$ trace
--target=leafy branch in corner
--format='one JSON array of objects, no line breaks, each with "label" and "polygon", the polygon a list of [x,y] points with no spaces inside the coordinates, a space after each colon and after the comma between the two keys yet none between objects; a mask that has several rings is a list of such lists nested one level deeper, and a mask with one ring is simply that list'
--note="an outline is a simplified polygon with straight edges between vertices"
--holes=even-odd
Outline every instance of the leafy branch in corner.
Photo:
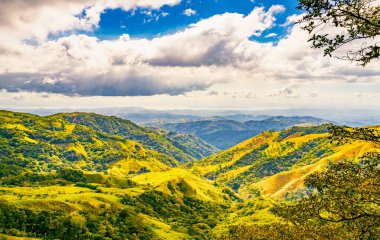
[{"label": "leafy branch in corner", "polygon": [[[307,31],[311,36],[309,40],[313,44],[313,48],[320,48],[324,49],[324,56],[333,56],[333,53],[341,47],[350,43],[360,43],[358,48],[347,51],[345,56],[338,56],[339,59],[354,61],[363,66],[380,57],[380,44],[376,39],[380,34],[380,6],[378,1],[373,0],[300,0],[297,8],[306,12],[302,19],[297,22],[301,24],[302,29]],[[336,34],[328,33],[322,31],[330,26]]]}]

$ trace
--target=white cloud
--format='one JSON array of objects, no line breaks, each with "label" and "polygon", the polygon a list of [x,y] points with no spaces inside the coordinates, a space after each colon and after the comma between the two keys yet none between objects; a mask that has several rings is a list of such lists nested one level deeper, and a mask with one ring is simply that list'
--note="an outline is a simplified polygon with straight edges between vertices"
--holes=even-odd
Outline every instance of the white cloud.
[{"label": "white cloud", "polygon": [[294,14],[289,16],[286,19],[285,23],[284,23],[279,26],[285,27],[295,23],[300,20],[301,20],[301,19],[303,15]]},{"label": "white cloud", "polygon": [[191,16],[196,14],[196,10],[191,9],[187,9],[182,13],[187,16]]},{"label": "white cloud", "polygon": [[[307,34],[296,26],[290,27],[288,35],[282,38],[276,46],[271,43],[261,43],[249,40],[250,36],[260,36],[276,24],[275,14],[285,10],[282,6],[273,6],[266,11],[262,8],[256,8],[246,16],[235,13],[216,15],[198,22],[179,32],[150,40],[146,39],[132,39],[126,34],[115,40],[100,40],[95,37],[75,34],[49,41],[45,39],[48,33],[52,33],[76,29],[90,29],[98,25],[100,13],[106,8],[118,8],[130,9],[136,6],[159,7],[163,4],[174,4],[178,2],[173,0],[159,1],[100,1],[95,4],[83,5],[87,1],[61,0],[54,4],[48,4],[49,8],[57,17],[62,15],[62,19],[67,19],[63,25],[45,24],[47,11],[34,6],[35,17],[22,23],[17,20],[12,24],[16,34],[10,34],[10,26],[4,25],[0,17],[0,33],[9,33],[12,38],[20,41],[0,41],[0,88],[13,92],[23,91],[60,93],[72,96],[78,95],[89,96],[99,95],[108,96],[148,96],[157,94],[178,95],[199,90],[209,93],[226,91],[210,89],[212,87],[225,85],[232,94],[228,95],[240,100],[259,98],[257,86],[282,82],[291,84],[279,90],[272,86],[272,94],[276,99],[304,97],[319,97],[311,92],[303,93],[295,87],[300,82],[348,82],[357,83],[378,81],[380,73],[376,63],[368,65],[365,69],[336,59],[324,58],[320,50],[311,49]],[[36,45],[29,45],[22,42],[25,36],[38,38]],[[85,17],[79,18],[74,15],[83,12],[83,6],[87,6]],[[46,5],[48,1],[37,0],[32,2]],[[21,17],[22,13],[9,16]],[[8,36],[0,34],[0,40]],[[221,94],[212,96],[217,99]],[[27,30],[32,26],[34,30]]]},{"label": "white cloud", "polygon": [[173,5],[179,3],[181,0],[157,0],[153,1],[147,0],[99,0],[95,1],[85,0],[29,0],[0,0],[0,39],[3,44],[6,40],[10,40],[14,41],[28,39],[35,39],[39,41],[45,40],[49,33],[61,33],[66,31],[79,30],[89,31],[97,27],[99,22],[101,13],[106,9],[113,9],[120,8],[125,10],[129,10],[138,7],[143,7],[156,9],[166,4]]},{"label": "white cloud", "polygon": [[251,61],[252,55],[247,55],[247,48],[259,48],[260,44],[249,42],[248,37],[252,35],[258,35],[266,29],[271,27],[275,18],[271,15],[283,9],[274,5],[267,13],[263,8],[256,8],[246,17],[240,14],[229,14],[217,15],[199,22],[180,32],[170,35],[149,40],[143,39],[131,40],[128,35],[123,35],[119,39],[111,41],[101,41],[94,37],[83,35],[72,35],[54,40],[44,42],[36,47],[27,45],[18,46],[19,54],[9,54],[0,58],[0,87],[12,91],[25,90],[29,91],[61,93],[69,95],[142,95],[167,94],[174,95],[189,91],[206,89],[216,83],[225,82],[232,78],[235,72],[233,65],[239,66],[241,62]]},{"label": "white cloud", "polygon": [[268,34],[264,37],[267,38],[275,37],[278,35],[275,33],[271,33],[269,34]]}]

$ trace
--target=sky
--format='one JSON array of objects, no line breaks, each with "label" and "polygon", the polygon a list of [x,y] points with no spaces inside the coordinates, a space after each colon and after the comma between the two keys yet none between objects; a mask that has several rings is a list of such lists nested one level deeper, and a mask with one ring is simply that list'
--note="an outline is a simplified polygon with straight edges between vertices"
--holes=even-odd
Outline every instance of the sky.
[{"label": "sky", "polygon": [[[353,63],[323,56],[321,49],[312,49],[308,34],[300,29],[299,25],[294,23],[303,13],[296,9],[297,1],[231,0],[100,0],[95,1],[79,0],[0,0],[0,108],[82,108],[105,107],[141,107],[157,109],[203,108],[244,109],[315,108],[380,109],[380,63],[377,59],[364,68]],[[358,46],[350,45],[346,48],[354,48]]]}]

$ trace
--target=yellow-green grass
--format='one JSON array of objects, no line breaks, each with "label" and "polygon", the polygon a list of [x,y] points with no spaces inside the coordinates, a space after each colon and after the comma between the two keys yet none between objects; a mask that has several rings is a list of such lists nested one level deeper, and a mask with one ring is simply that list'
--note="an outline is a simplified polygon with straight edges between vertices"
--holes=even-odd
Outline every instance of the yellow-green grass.
[{"label": "yellow-green grass", "polygon": [[24,136],[24,140],[31,143],[38,144],[38,141],[30,138],[28,136]]},{"label": "yellow-green grass", "polygon": [[[143,188],[129,188],[125,189],[117,188],[109,188],[97,187],[102,192],[98,192],[87,188],[72,186],[51,186],[47,187],[0,187],[0,199],[11,201],[21,207],[39,211],[44,210],[49,210],[53,211],[58,210],[64,210],[73,214],[74,214],[81,210],[85,210],[85,206],[91,206],[96,208],[105,207],[109,207],[112,205],[117,205],[121,206],[120,199],[126,194],[132,196],[136,196],[144,192]],[[159,239],[188,239],[188,235],[173,231],[169,225],[151,217],[143,214],[138,214],[143,218],[143,222],[152,228],[154,232],[158,235]],[[24,238],[2,235],[0,235],[7,239],[36,239],[34,238]]]},{"label": "yellow-green grass", "polygon": [[208,180],[198,177],[186,170],[178,168],[174,168],[167,171],[159,172],[151,172],[138,175],[131,179],[139,184],[152,186],[155,189],[163,192],[169,194],[173,194],[168,187],[168,183],[173,184],[181,184],[185,189],[187,191],[186,194],[197,198],[202,200],[209,201],[223,201],[223,197],[224,195],[220,189],[214,186],[212,182]]},{"label": "yellow-green grass", "polygon": [[[306,166],[296,168],[289,171],[282,172],[272,176],[266,178],[256,183],[251,184],[248,188],[261,189],[262,194],[266,195],[267,197],[274,198],[282,198],[286,192],[290,192],[302,187],[305,178],[312,173],[321,171],[326,167],[329,161],[336,161],[344,159],[357,159],[367,152],[374,151],[379,151],[379,147],[374,144],[363,141],[356,141],[353,143],[348,143],[336,148],[337,152],[314,163]],[[242,189],[240,194],[244,195],[244,189]]]},{"label": "yellow-green grass", "polygon": [[6,123],[4,124],[5,123],[1,124],[2,129],[3,128],[12,129],[16,129],[27,132],[31,132],[34,131],[26,127],[22,124],[15,123],[11,124],[13,123]]},{"label": "yellow-green grass", "polygon": [[264,225],[270,223],[276,222],[280,222],[281,218],[277,217],[268,210],[273,206],[272,200],[261,197],[247,200],[243,203],[235,204],[229,209],[229,213],[226,219],[221,223],[216,226],[213,231],[216,236],[220,236],[227,233],[231,226],[244,225]]},{"label": "yellow-green grass", "polygon": [[107,170],[107,172],[113,175],[120,176],[125,176],[131,172],[132,171],[136,172],[140,170],[141,168],[145,167],[150,171],[155,172],[160,171],[164,171],[170,169],[169,167],[161,162],[160,162],[154,158],[149,158],[145,161],[146,160],[139,160],[135,158],[127,158],[118,161],[112,164],[111,168]]},{"label": "yellow-green grass", "polygon": [[171,230],[171,226],[156,219],[147,215],[142,214],[138,214],[143,218],[143,222],[148,226],[152,227],[153,231],[157,234],[159,239],[169,239],[167,240],[176,239],[180,240],[185,239],[189,239],[189,236],[183,233],[176,232]]},{"label": "yellow-green grass", "polygon": [[37,240],[41,238],[37,238],[23,237],[19,237],[6,235],[0,234],[0,239],[13,240]]},{"label": "yellow-green grass", "polygon": [[[248,153],[256,149],[261,145],[265,143],[268,143],[268,148],[263,151],[263,155],[270,156],[285,156],[299,147],[306,142],[320,138],[324,138],[328,136],[328,133],[318,134],[309,134],[302,136],[298,133],[291,135],[279,142],[275,141],[279,135],[279,132],[266,132],[247,140],[219,154],[210,157],[203,160],[199,163],[195,163],[191,170],[194,173],[198,175],[204,175],[207,173],[215,172],[226,167],[234,165],[239,160]],[[219,174],[217,180],[219,182],[226,182],[234,178],[248,170],[253,166],[251,165],[247,165]],[[238,193],[243,197],[248,197],[249,189],[243,187]],[[218,156],[226,157],[223,162],[218,164],[211,164]],[[289,142],[294,143],[294,147],[288,147]]]},{"label": "yellow-green grass", "polygon": [[63,125],[61,121],[52,121],[51,124],[51,126],[58,129],[62,129],[63,127]]},{"label": "yellow-green grass", "polygon": [[314,140],[318,138],[325,138],[329,136],[331,134],[327,133],[322,133],[324,134],[309,134],[302,136],[292,135],[288,137],[283,140],[285,142],[291,142],[295,143],[295,147],[297,148],[298,147],[306,142]]},{"label": "yellow-green grass", "polygon": [[241,167],[234,170],[229,171],[225,173],[218,175],[218,181],[221,182],[225,182],[230,180],[236,177],[240,174],[246,171],[250,168],[251,168],[251,165],[246,166],[242,167]]},{"label": "yellow-green grass", "polygon": [[78,143],[72,144],[71,142],[68,148],[68,150],[72,150],[73,151],[78,155],[83,156],[81,157],[87,158],[88,156],[88,155],[84,147],[84,146],[77,142]]},{"label": "yellow-green grass", "polygon": [[[235,163],[248,153],[252,151],[264,143],[272,142],[276,138],[278,137],[279,133],[277,132],[264,132],[259,135],[252,138],[246,140],[238,144],[231,148],[211,156],[204,159],[199,162],[195,162],[191,170],[193,172],[200,175],[204,175],[204,174],[216,171],[220,168],[224,168],[232,165]],[[214,163],[218,156],[229,156],[224,158],[222,163]]]},{"label": "yellow-green grass", "polygon": [[[0,199],[11,201],[21,207],[36,210],[49,210],[53,211],[58,210],[64,210],[73,214],[77,213],[81,210],[86,210],[87,205],[95,208],[108,207],[117,205],[121,206],[120,199],[126,194],[133,196],[137,196],[145,191],[142,187],[130,188],[125,189],[117,188],[111,188],[97,187],[102,192],[98,192],[87,188],[72,186],[51,186],[47,187],[0,187]],[[145,224],[151,227],[153,231],[157,234],[158,239],[189,239],[189,235],[172,230],[171,226],[152,217],[143,214],[139,214]],[[3,235],[5,239],[33,239],[31,238],[22,238]],[[18,197],[22,195],[22,198]]]},{"label": "yellow-green grass", "polygon": [[88,188],[73,186],[50,186],[48,187],[0,187],[0,193],[1,191],[0,199],[11,201],[21,206],[37,209],[48,209],[46,210],[65,209],[71,211],[77,209],[81,209],[81,205],[77,203],[85,202],[96,207],[102,204],[116,204],[120,203],[120,198],[126,194],[131,195],[137,195],[142,192],[140,189],[100,188],[99,186],[100,192],[97,192]]}]

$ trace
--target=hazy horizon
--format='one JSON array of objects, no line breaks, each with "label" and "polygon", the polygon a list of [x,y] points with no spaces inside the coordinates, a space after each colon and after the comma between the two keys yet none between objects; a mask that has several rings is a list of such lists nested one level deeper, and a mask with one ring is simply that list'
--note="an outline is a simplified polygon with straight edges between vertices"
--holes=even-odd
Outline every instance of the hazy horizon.
[{"label": "hazy horizon", "polygon": [[[139,124],[143,124],[153,122],[160,120],[165,122],[196,121],[211,117],[235,115],[243,114],[241,115],[253,116],[250,120],[254,120],[254,116],[285,116],[289,117],[302,116],[309,116],[322,119],[333,122],[337,124],[342,124],[354,127],[370,125],[380,125],[380,110],[366,109],[352,109],[349,111],[343,108],[337,109],[305,109],[286,108],[244,109],[201,108],[185,109],[151,109],[139,107],[95,107],[91,108],[18,108],[2,108],[2,110],[7,110],[11,111],[24,112],[45,116],[65,112],[92,112],[105,115],[111,115],[131,120]],[[190,118],[182,118],[187,115]]]}]

